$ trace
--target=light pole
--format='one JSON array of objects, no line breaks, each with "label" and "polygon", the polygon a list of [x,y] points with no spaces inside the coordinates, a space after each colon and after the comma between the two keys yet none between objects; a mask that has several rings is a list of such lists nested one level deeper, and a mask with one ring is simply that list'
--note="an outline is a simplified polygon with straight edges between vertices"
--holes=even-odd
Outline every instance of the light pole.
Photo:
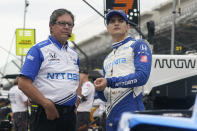
[{"label": "light pole", "polygon": [[176,0],[173,0],[173,5],[172,18],[172,25],[171,38],[171,55],[175,54],[174,53],[174,49],[175,35],[175,27],[176,13]]},{"label": "light pole", "polygon": [[[26,19],[27,8],[29,5],[29,1],[25,0],[25,5],[24,12],[24,16],[23,29],[23,38],[24,36],[25,29]],[[23,55],[21,55],[21,68],[22,70],[23,62]]]}]

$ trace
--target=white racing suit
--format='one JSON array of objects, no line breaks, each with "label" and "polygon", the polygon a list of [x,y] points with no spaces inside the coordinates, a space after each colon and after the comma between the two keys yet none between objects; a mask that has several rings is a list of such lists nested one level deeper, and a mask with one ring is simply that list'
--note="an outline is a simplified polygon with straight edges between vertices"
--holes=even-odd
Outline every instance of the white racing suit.
[{"label": "white racing suit", "polygon": [[148,45],[148,42],[140,39],[139,40],[135,40],[128,36],[126,39],[120,42],[113,44],[113,51],[105,58],[103,66],[104,77],[107,79],[107,86],[104,91],[98,91],[98,95],[102,100],[107,101],[106,113],[107,117],[106,125],[107,131],[116,131],[118,127],[118,123],[121,116],[123,112],[127,112],[140,111],[144,110],[144,107],[142,99],[142,87],[148,80],[150,74],[151,68],[152,56],[151,51]]}]

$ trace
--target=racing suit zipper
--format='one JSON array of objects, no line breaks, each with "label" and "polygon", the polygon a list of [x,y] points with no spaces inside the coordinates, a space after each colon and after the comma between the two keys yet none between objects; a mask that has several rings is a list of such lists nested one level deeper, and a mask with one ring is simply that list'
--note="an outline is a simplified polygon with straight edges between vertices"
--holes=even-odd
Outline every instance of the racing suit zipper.
[{"label": "racing suit zipper", "polygon": [[[110,86],[110,108],[112,105],[112,95],[111,97],[112,93],[111,88]],[[115,53],[117,49],[114,49],[113,54],[114,52],[114,59],[113,59],[114,61],[116,57]],[[109,124],[110,127],[114,126],[113,125],[112,119],[110,120],[111,122]],[[111,74],[111,78],[113,75],[113,67],[112,65]]]},{"label": "racing suit zipper", "polygon": [[[112,92],[111,91],[111,86],[110,88],[110,107],[112,104],[112,100],[111,96]],[[115,56],[113,60],[115,60],[116,56],[115,53],[117,49],[114,49],[113,54],[114,52],[114,56]],[[111,76],[112,78],[113,75],[113,65],[112,63]]]}]

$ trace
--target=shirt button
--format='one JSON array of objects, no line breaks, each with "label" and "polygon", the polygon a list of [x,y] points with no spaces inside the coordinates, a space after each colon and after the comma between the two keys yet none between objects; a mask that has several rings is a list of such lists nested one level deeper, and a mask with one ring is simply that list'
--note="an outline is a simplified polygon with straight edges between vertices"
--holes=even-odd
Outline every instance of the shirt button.
[{"label": "shirt button", "polygon": [[112,127],[114,125],[112,123],[108,123],[110,124],[108,125]]}]

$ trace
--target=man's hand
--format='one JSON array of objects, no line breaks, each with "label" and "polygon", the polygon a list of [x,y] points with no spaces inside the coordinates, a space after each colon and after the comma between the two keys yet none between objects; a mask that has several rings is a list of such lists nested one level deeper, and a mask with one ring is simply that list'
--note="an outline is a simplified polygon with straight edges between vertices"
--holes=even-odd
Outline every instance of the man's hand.
[{"label": "man's hand", "polygon": [[19,78],[19,82],[18,85],[19,89],[23,91],[25,95],[29,97],[31,100],[39,105],[41,105],[44,109],[48,120],[53,120],[57,118],[59,118],[59,114],[55,106],[52,101],[49,101],[51,100],[45,98],[43,94],[32,84],[32,80],[26,77],[22,76]]},{"label": "man's hand", "polygon": [[75,104],[75,114],[77,114],[77,109],[80,103],[81,100],[78,96]]},{"label": "man's hand", "polygon": [[47,99],[46,99],[44,104],[43,107],[45,110],[46,115],[48,120],[53,120],[57,118],[59,118],[59,114],[55,106],[52,101],[51,101]]},{"label": "man's hand", "polygon": [[95,89],[99,91],[103,91],[107,86],[107,80],[104,78],[97,78],[94,82]]}]

